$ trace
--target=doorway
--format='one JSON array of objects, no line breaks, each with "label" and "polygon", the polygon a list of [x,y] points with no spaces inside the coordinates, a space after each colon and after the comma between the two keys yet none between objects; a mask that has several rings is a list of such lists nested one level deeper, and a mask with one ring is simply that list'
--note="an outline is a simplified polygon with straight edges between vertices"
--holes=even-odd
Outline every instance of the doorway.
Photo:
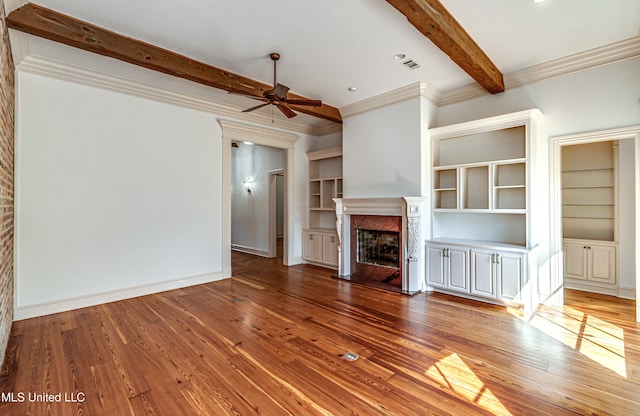
[{"label": "doorway", "polygon": [[[624,290],[628,291],[635,286],[633,281],[628,282],[627,274],[618,273],[622,269],[626,269],[627,263],[618,264],[618,256],[623,263],[630,260],[621,255],[627,247],[620,247],[619,228],[620,206],[619,189],[620,175],[624,181],[626,176],[634,176],[621,174],[618,162],[618,141],[608,140],[562,146],[561,151],[562,178],[563,268],[564,289],[568,288],[620,297],[628,297]],[[630,169],[627,164],[623,164],[626,170]],[[623,148],[629,147],[627,143],[623,143]]]},{"label": "doorway", "polygon": [[231,276],[231,255],[232,213],[231,194],[233,188],[242,185],[232,182],[232,142],[251,142],[255,144],[283,150],[284,154],[284,165],[283,228],[283,237],[282,262],[286,266],[296,262],[295,249],[296,230],[295,219],[296,215],[295,196],[295,151],[294,147],[300,135],[298,135],[223,119],[218,119],[219,124],[222,128],[222,164],[223,176],[222,180],[223,196],[223,269],[227,275]]},{"label": "doorway", "polygon": [[[551,187],[550,222],[551,229],[550,242],[551,255],[550,268],[550,281],[553,291],[552,296],[548,298],[548,303],[556,305],[564,305],[564,251],[563,243],[562,150],[564,146],[577,145],[616,140],[620,146],[620,155],[626,155],[625,167],[619,166],[626,171],[617,176],[626,182],[618,184],[619,189],[635,190],[635,192],[626,192],[626,201],[620,201],[619,216],[616,220],[621,224],[620,235],[615,237],[619,240],[620,251],[618,255],[620,268],[617,273],[626,284],[618,285],[624,288],[616,296],[639,299],[640,285],[640,265],[636,259],[640,250],[640,240],[639,223],[640,213],[637,208],[640,204],[639,186],[640,176],[640,127],[618,129],[584,133],[568,136],[551,137],[550,160]],[[637,320],[640,321],[640,309],[636,301],[636,308]]]},{"label": "doorway", "polygon": [[[284,150],[256,144],[245,141],[233,143],[231,170],[231,178],[232,182],[231,195],[232,210],[231,215],[231,249],[264,257],[275,257],[278,219],[278,177],[285,174],[284,165]],[[280,234],[283,237],[283,209],[282,204],[279,211],[281,223]],[[280,180],[280,202],[284,196],[283,181]]]},{"label": "doorway", "polygon": [[269,171],[269,257],[277,257],[280,264],[282,264],[284,241],[284,224],[285,176],[284,169],[274,169]]}]

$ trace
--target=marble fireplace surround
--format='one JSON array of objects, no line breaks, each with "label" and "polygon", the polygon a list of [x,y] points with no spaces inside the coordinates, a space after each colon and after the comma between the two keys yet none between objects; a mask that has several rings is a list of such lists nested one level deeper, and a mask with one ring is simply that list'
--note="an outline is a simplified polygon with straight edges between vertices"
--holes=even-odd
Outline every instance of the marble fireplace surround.
[{"label": "marble fireplace surround", "polygon": [[424,273],[425,269],[423,243],[425,239],[423,231],[426,219],[423,219],[424,197],[399,197],[395,198],[338,198],[334,199],[336,206],[336,225],[340,243],[338,250],[338,277],[349,280],[352,272],[355,252],[352,248],[357,242],[352,238],[351,221],[351,215],[366,216],[394,216],[401,217],[401,247],[400,251],[402,254],[401,265],[402,293],[412,294],[424,290]]}]

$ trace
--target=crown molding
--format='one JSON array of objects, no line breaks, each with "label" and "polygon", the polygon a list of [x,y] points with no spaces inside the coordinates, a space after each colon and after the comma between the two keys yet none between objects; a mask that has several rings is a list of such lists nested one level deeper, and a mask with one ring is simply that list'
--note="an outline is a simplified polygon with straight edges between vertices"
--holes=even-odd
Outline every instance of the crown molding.
[{"label": "crown molding", "polygon": [[[530,84],[578,72],[640,56],[640,36],[635,37],[594,49],[519,70],[504,75],[506,90],[517,88]],[[489,93],[476,83],[469,84],[442,92],[427,83],[414,83],[340,108],[341,114],[345,118],[380,108],[409,99],[421,96],[431,101],[439,107],[489,95]]]},{"label": "crown molding", "polygon": [[429,129],[429,137],[434,140],[451,137],[453,135],[468,135],[496,129],[497,128],[506,128],[519,126],[527,124],[531,122],[541,122],[543,115],[539,109],[530,109],[517,112],[471,121]]},{"label": "crown molding", "polygon": [[299,135],[270,129],[260,126],[250,125],[226,119],[219,119],[218,122],[222,128],[222,135],[224,139],[235,141],[242,141],[249,140],[255,144],[266,146],[273,146],[277,143],[281,148],[292,149],[295,143],[299,138]]},{"label": "crown molding", "polygon": [[[586,70],[640,56],[640,35],[635,37],[569,56],[519,70],[504,75],[505,85],[506,90]],[[476,98],[488,95],[486,91],[476,84],[470,84],[444,92],[437,103],[438,106],[443,106]]]},{"label": "crown molding", "polygon": [[242,108],[157,87],[130,80],[120,77],[34,55],[25,55],[19,62],[15,70],[76,83],[107,90],[180,106],[210,113],[223,117],[237,119],[242,121],[298,133],[320,136],[342,131],[341,125],[335,123],[325,126],[312,126],[289,120],[278,120],[274,122],[272,118],[258,113],[242,113]]},{"label": "crown molding", "polygon": [[438,102],[441,92],[429,84],[417,82],[367,99],[341,107],[340,111],[343,117],[346,118],[377,109],[413,98],[422,97],[434,102]]}]

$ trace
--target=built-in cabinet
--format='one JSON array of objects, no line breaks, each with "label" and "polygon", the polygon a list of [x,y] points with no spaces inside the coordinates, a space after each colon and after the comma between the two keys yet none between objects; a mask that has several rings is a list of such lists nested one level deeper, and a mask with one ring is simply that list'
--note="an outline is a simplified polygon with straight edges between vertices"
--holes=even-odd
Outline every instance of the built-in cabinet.
[{"label": "built-in cabinet", "polygon": [[566,287],[609,294],[617,294],[617,257],[618,245],[616,236],[617,166],[617,141],[605,141],[592,143],[565,146],[562,150],[562,185],[564,281]]},{"label": "built-in cabinet", "polygon": [[528,251],[513,246],[512,251],[489,246],[470,246],[470,242],[462,241],[457,244],[450,242],[446,244],[430,241],[426,244],[427,258],[427,284],[432,287],[461,294],[471,295],[492,300],[514,302],[522,302],[522,296]]},{"label": "built-in cabinet", "polygon": [[475,295],[507,301],[521,301],[521,297],[524,280],[524,272],[527,259],[527,251],[512,252],[488,249],[471,249],[471,266],[470,271],[471,289],[471,293]]},{"label": "built-in cabinet", "polygon": [[564,270],[565,278],[578,280],[584,283],[597,283],[609,285],[615,285],[617,282],[617,243],[590,240],[564,239],[563,245],[564,261]]},{"label": "built-in cabinet", "polygon": [[338,262],[338,238],[336,228],[336,213],[333,198],[342,198],[343,194],[342,165],[342,147],[336,147],[307,153],[308,161],[308,227],[303,230],[303,259],[308,262],[336,269]]},{"label": "built-in cabinet", "polygon": [[426,283],[432,289],[456,293],[469,297],[496,302],[517,302],[529,307],[537,302],[532,290],[537,284],[533,258],[540,242],[548,239],[548,221],[544,214],[547,210],[548,177],[541,162],[547,155],[545,141],[538,137],[538,126],[543,116],[537,109],[431,129],[429,133],[432,145],[432,186],[431,237],[427,242]]},{"label": "built-in cabinet", "polygon": [[320,265],[336,268],[338,264],[338,237],[335,231],[312,229],[305,229],[303,232],[303,259],[309,262]]},{"label": "built-in cabinet", "polygon": [[456,291],[465,293],[469,293],[469,264],[468,260],[469,254],[469,249],[433,243],[426,246],[428,270],[427,276],[428,284],[432,286]]}]

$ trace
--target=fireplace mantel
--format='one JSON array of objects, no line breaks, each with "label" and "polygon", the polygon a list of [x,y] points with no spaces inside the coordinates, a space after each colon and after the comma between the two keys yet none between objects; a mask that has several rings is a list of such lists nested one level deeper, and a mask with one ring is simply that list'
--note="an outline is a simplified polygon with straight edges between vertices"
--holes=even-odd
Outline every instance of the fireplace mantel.
[{"label": "fireplace mantel", "polygon": [[336,206],[336,225],[340,243],[338,250],[339,263],[338,268],[338,276],[347,280],[351,274],[351,240],[350,219],[351,215],[398,216],[402,218],[402,250],[403,255],[402,264],[402,292],[407,293],[415,293],[424,290],[424,251],[421,242],[425,241],[425,227],[429,224],[425,216],[423,220],[425,197],[394,197],[390,198],[338,198],[334,199]]}]

